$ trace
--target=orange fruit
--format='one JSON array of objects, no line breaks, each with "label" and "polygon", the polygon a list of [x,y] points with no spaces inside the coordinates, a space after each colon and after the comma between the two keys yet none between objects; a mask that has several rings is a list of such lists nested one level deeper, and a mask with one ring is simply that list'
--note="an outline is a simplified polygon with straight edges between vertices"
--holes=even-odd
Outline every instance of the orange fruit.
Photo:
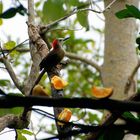
[{"label": "orange fruit", "polygon": [[51,82],[55,89],[59,90],[62,89],[68,85],[68,83],[58,76],[54,76],[51,78]]},{"label": "orange fruit", "polygon": [[[59,114],[58,119],[61,120],[66,121],[64,122],[69,122],[70,119],[72,115],[72,111],[71,113],[70,109],[66,108],[64,108],[64,110]],[[58,121],[58,125],[65,125],[63,123],[59,122]]]},{"label": "orange fruit", "polygon": [[92,95],[97,98],[106,98],[112,95],[113,91],[113,88],[109,88],[99,87],[93,86],[92,89]]},{"label": "orange fruit", "polygon": [[49,95],[45,89],[40,85],[39,84],[37,85],[33,88],[32,95],[35,96],[49,96]]}]

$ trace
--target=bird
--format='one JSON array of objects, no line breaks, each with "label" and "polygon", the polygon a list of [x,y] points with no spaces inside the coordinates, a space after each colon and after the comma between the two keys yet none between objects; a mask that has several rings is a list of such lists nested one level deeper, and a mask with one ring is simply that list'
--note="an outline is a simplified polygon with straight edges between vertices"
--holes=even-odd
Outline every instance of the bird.
[{"label": "bird", "polygon": [[62,47],[62,46],[64,42],[65,41],[69,39],[71,37],[65,37],[67,38],[62,38],[54,39],[52,43],[52,49],[47,55],[41,62],[39,66],[40,66],[40,70],[45,69],[47,71],[49,71],[53,68],[58,64],[60,63],[63,58],[65,54],[65,52],[63,48]]}]

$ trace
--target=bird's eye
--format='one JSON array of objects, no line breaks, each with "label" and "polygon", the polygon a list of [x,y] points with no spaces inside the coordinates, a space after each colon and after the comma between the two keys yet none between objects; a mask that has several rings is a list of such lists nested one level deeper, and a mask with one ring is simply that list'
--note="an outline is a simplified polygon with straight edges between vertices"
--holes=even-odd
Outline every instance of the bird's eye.
[{"label": "bird's eye", "polygon": [[59,39],[60,42],[64,40],[63,39]]}]

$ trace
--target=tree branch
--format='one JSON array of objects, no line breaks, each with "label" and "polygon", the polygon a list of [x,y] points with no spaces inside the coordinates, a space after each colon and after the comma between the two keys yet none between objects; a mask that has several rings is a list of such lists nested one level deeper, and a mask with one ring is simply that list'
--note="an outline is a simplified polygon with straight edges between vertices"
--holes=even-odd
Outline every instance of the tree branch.
[{"label": "tree branch", "polygon": [[39,65],[41,61],[48,53],[48,51],[49,51],[47,46],[43,39],[41,38],[38,32],[38,28],[36,27],[32,24],[28,23],[29,33],[30,39],[33,44],[34,44],[34,47],[38,50],[34,53],[33,62],[29,76],[28,81],[26,81],[25,86],[26,95],[29,95],[31,91],[35,84],[36,79],[38,78],[39,72]]},{"label": "tree branch", "polygon": [[98,11],[88,8],[84,8],[86,9],[75,9],[65,16],[49,24],[45,26],[40,26],[40,34],[43,34],[47,32],[52,28],[58,24],[60,22],[68,18],[73,15],[79,13],[77,12],[91,11],[96,13],[100,13],[98,14],[102,13],[102,11]]},{"label": "tree branch", "polygon": [[101,72],[101,67],[97,64],[94,62],[90,60],[77,55],[72,53],[66,52],[65,56],[69,57],[69,58],[81,61],[87,64],[92,66],[93,67],[99,72]]},{"label": "tree branch", "polygon": [[9,114],[7,115],[6,115],[2,117],[0,117],[0,132],[6,128],[7,127],[11,128],[20,129],[27,128],[27,127],[29,123],[29,122],[23,120],[19,117],[14,115],[15,114]]},{"label": "tree branch", "polygon": [[134,79],[133,81],[135,75],[137,72],[140,66],[140,61],[139,59],[138,63],[132,72],[128,79],[128,81],[125,86],[124,91],[125,94],[127,94],[130,88],[132,83],[133,83]]},{"label": "tree branch", "polygon": [[7,60],[7,59],[3,57],[3,58],[0,59],[1,61],[2,62],[3,62],[8,72],[16,87],[23,93],[23,87],[18,78],[17,78],[15,73],[11,65]]},{"label": "tree branch", "polygon": [[[113,113],[111,114],[110,114],[102,124],[102,126],[107,126],[108,127],[114,123],[123,113],[125,111],[115,110],[111,112]],[[94,140],[98,139],[101,134],[106,130],[104,129],[100,129],[100,130],[93,134],[89,137],[88,136],[87,140]],[[140,101],[140,96],[138,92],[137,94],[133,95],[127,100],[128,102],[131,101]]]},{"label": "tree branch", "polygon": [[[135,101],[121,101],[110,99],[99,99],[99,100],[88,98],[61,98],[63,97],[57,98],[37,97],[33,96],[26,97],[22,97],[10,95],[6,95],[8,96],[2,96],[0,99],[0,107],[3,108],[21,107],[22,106],[26,107],[33,106],[41,106],[56,107],[60,107],[77,108],[81,108],[98,109],[104,109],[113,110],[126,111],[140,111],[140,103]],[[140,96],[138,93],[137,97],[140,101]],[[17,100],[16,101],[16,102],[13,101]]]}]

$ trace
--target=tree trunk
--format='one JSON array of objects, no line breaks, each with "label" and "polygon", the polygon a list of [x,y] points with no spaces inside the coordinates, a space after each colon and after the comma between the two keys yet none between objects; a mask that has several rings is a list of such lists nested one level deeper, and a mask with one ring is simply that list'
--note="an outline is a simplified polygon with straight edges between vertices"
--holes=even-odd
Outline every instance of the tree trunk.
[{"label": "tree trunk", "polygon": [[[135,41],[136,23],[134,19],[125,19],[121,20],[114,16],[116,12],[125,8],[125,4],[131,4],[137,6],[138,4],[138,0],[117,0],[111,7],[111,9],[106,12],[105,13],[105,20],[106,18],[105,25],[105,42],[104,59],[104,63],[102,69],[102,78],[104,86],[108,87],[112,87],[114,88],[114,92],[111,98],[121,100],[125,99],[129,96],[135,93],[136,89],[136,81],[132,83],[132,84],[127,94],[124,93],[126,83],[128,82],[128,79],[138,62],[138,61],[135,49]],[[127,138],[125,137],[126,140],[131,139],[135,140],[137,138],[133,135],[132,135]],[[105,0],[105,7],[113,0]]]}]

